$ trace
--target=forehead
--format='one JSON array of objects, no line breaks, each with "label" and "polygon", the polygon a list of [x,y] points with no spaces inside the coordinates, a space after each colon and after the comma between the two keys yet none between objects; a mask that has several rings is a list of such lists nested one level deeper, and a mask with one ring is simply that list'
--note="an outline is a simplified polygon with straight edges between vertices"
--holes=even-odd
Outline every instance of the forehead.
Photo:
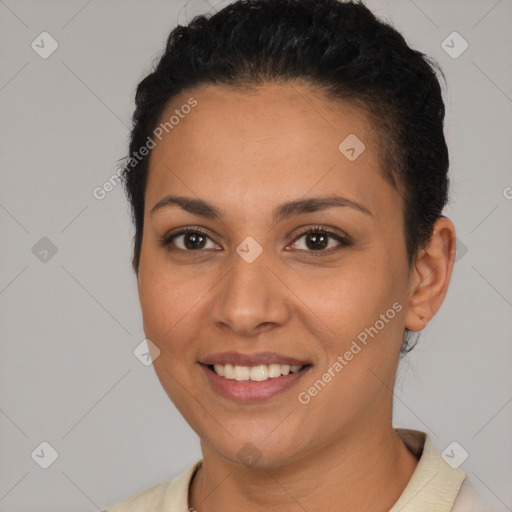
[{"label": "forehead", "polygon": [[[255,207],[269,201],[280,202],[285,198],[295,199],[311,191],[317,193],[339,192],[367,204],[370,209],[380,195],[394,192],[381,177],[376,133],[365,110],[353,102],[331,101],[306,86],[298,84],[271,85],[258,86],[254,91],[241,91],[219,86],[204,86],[188,90],[174,98],[161,117],[161,126],[173,116],[172,130],[169,123],[152,151],[146,194],[146,201],[149,208],[168,192],[226,202],[243,199]],[[347,146],[353,146],[358,153],[364,148],[356,159],[347,158]],[[182,107],[192,101],[197,102],[192,109]]]}]

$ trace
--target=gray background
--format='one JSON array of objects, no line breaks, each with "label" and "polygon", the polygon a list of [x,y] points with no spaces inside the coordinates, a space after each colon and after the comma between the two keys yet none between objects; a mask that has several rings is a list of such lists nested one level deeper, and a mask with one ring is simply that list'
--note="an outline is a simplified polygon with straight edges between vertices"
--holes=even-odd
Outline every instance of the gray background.
[{"label": "gray background", "polygon": [[[151,366],[144,366],[132,353],[144,338],[134,276],[130,266],[132,230],[127,203],[119,185],[100,202],[91,193],[115,172],[117,160],[126,155],[134,90],[162,49],[169,32],[178,22],[185,23],[194,15],[227,3],[192,1],[28,1],[0,0],[1,67],[0,71],[1,133],[1,160],[0,219],[2,234],[0,282],[1,325],[0,392],[0,511],[97,511],[159,482],[172,478],[201,456],[197,436],[181,418],[160,385]],[[419,345],[401,364],[395,395],[395,425],[427,431],[440,451],[455,440],[470,454],[462,467],[494,510],[512,510],[512,445],[511,226],[512,222],[511,129],[512,86],[510,57],[512,1],[508,0],[450,1],[367,1],[377,15],[390,19],[410,44],[438,60],[448,79],[446,136],[451,150],[452,201],[446,212],[458,228],[459,254],[445,304],[420,337]],[[45,440],[59,453],[49,469],[42,469],[30,455]],[[449,56],[440,44],[455,30],[470,44],[459,58]],[[44,60],[30,46],[44,30],[58,42],[58,49]],[[58,250],[44,257],[47,237]],[[460,50],[460,40],[451,45]]]}]

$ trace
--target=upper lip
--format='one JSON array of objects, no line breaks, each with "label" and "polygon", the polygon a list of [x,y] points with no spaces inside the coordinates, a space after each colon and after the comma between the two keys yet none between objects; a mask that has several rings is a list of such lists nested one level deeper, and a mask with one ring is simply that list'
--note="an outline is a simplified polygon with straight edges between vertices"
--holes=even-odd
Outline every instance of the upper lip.
[{"label": "upper lip", "polygon": [[207,365],[221,364],[222,365],[228,364],[242,366],[253,366],[260,365],[277,364],[295,366],[301,366],[307,364],[311,364],[306,361],[273,352],[244,353],[231,351],[218,353],[207,356],[200,361],[200,363]]}]

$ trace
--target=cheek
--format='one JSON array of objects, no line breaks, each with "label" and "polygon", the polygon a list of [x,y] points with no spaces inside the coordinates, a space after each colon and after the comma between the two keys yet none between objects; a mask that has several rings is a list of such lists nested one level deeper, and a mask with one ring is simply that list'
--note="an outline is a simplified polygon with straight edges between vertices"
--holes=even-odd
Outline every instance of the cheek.
[{"label": "cheek", "polygon": [[341,340],[349,338],[355,335],[362,329],[378,320],[380,314],[384,313],[398,297],[393,275],[383,262],[383,258],[370,258],[366,257],[354,258],[346,264],[335,269],[330,269],[329,273],[314,280],[306,280],[295,289],[298,297],[303,298],[310,310],[310,315],[316,315],[325,325],[330,337]]},{"label": "cheek", "polygon": [[147,337],[157,345],[165,357],[161,358],[159,362],[176,371],[180,371],[177,367],[182,367],[194,364],[196,360],[196,350],[202,337],[201,333],[208,332],[208,315],[207,310],[211,296],[209,292],[214,286],[217,280],[207,272],[199,273],[192,266],[173,267],[160,261],[151,261],[148,257],[141,269],[139,280],[139,295],[142,313],[144,331]]},{"label": "cheek", "polygon": [[193,323],[194,306],[201,294],[195,293],[180,280],[172,277],[172,274],[151,268],[151,271],[143,271],[139,280],[139,293],[142,312],[144,333],[160,350],[159,356],[153,362],[154,369],[163,387],[171,399],[185,415],[186,406],[180,403],[186,399],[187,392],[183,396],[183,383],[186,382],[196,361],[190,340],[191,336],[190,327]]},{"label": "cheek", "polygon": [[139,280],[139,295],[143,318],[144,330],[147,336],[158,345],[166,343],[168,339],[175,338],[180,330],[193,310],[194,304],[202,294],[195,293],[193,289],[194,283],[185,283],[176,272],[170,272],[149,263],[141,269]]},{"label": "cheek", "polygon": [[[365,255],[350,261],[316,282],[303,287],[297,295],[305,298],[309,309],[308,317],[318,326],[315,333],[324,354],[319,363],[318,372],[308,381],[308,385],[313,385],[320,375],[329,370],[336,374],[333,383],[318,404],[342,401],[347,406],[359,407],[351,401],[358,395],[364,403],[379,392],[383,386],[379,378],[386,382],[390,379],[402,341],[403,325],[403,300],[400,274],[396,273],[390,264],[394,260],[379,251],[369,251]],[[330,379],[330,375],[325,375],[326,380]]]}]

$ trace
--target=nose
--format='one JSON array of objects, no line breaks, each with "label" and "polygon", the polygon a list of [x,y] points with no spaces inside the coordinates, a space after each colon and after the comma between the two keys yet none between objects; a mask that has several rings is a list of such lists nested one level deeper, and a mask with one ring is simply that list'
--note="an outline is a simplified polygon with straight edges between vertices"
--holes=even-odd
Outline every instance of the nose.
[{"label": "nose", "polygon": [[254,261],[250,264],[237,254],[233,254],[233,265],[215,289],[210,310],[211,321],[219,329],[228,330],[240,337],[253,337],[262,332],[285,325],[291,317],[290,291],[277,276],[275,270],[271,269],[263,253]]}]

